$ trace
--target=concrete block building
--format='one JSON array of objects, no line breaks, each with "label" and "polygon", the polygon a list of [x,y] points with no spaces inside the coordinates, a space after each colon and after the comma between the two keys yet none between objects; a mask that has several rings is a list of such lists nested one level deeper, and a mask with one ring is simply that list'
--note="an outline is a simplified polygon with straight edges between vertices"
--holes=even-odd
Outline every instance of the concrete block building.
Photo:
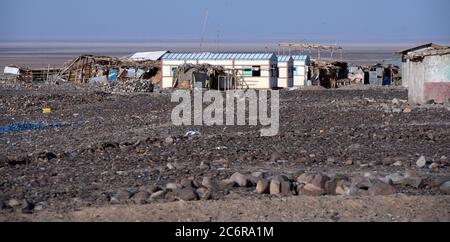
[{"label": "concrete block building", "polygon": [[410,103],[417,104],[422,104],[432,100],[438,103],[450,102],[450,47],[440,47],[438,48],[422,48],[422,50],[418,50],[405,52],[403,56],[402,73],[403,81],[408,85],[408,98]]}]

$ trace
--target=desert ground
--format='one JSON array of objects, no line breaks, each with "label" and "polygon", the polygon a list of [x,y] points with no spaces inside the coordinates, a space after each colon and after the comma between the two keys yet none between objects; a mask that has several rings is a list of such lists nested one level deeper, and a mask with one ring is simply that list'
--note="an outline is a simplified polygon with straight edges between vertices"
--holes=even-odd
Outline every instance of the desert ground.
[{"label": "desert ground", "polygon": [[[280,133],[274,137],[260,137],[260,126],[173,126],[171,120],[171,111],[178,104],[171,102],[170,91],[126,94],[107,92],[98,87],[65,83],[53,84],[26,84],[3,80],[0,87],[0,221],[450,221],[449,171],[450,143],[450,106],[443,104],[410,105],[406,103],[407,92],[404,88],[360,86],[328,90],[318,88],[306,90],[280,91]],[[42,108],[51,108],[51,112],[44,114]]]}]

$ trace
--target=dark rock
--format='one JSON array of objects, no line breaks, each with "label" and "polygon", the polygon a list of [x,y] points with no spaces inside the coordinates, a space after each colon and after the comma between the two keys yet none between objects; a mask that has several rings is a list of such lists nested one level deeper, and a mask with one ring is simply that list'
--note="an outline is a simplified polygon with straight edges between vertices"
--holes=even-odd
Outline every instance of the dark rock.
[{"label": "dark rock", "polygon": [[336,179],[332,179],[327,181],[326,182],[324,186],[325,193],[329,195],[336,195],[337,180]]},{"label": "dark rock", "polygon": [[194,189],[192,188],[182,188],[184,189],[179,189],[176,194],[179,199],[185,201],[191,201],[198,200],[198,196]]},{"label": "dark rock", "polygon": [[204,177],[202,181],[201,185],[206,188],[211,189],[215,186],[216,186],[218,185],[214,184],[211,178],[212,177]]},{"label": "dark rock", "polygon": [[57,157],[54,153],[50,152],[44,152],[39,155],[38,156],[39,159],[51,161],[50,160],[57,158]]},{"label": "dark rock", "polygon": [[257,179],[262,179],[260,178],[264,179],[267,178],[267,172],[257,171],[259,172],[254,172],[250,175],[253,175],[251,176]]},{"label": "dark rock", "polygon": [[114,197],[115,198],[116,198],[118,202],[123,202],[128,200],[132,195],[133,194],[129,191],[125,189],[121,189],[123,190],[119,190]]},{"label": "dark rock", "polygon": [[31,202],[27,200],[24,200],[22,203],[22,208],[21,212],[25,214],[32,214],[35,206],[34,203]]},{"label": "dark rock", "polygon": [[281,194],[285,196],[289,196],[293,195],[292,192],[292,183],[289,181],[281,181],[280,190]]},{"label": "dark rock", "polygon": [[359,189],[366,190],[367,190],[372,186],[372,182],[368,179],[364,177],[356,176],[358,177],[352,177],[351,181],[353,186],[354,186]]},{"label": "dark rock", "polygon": [[325,183],[331,179],[328,176],[320,174],[316,174],[318,175],[315,175],[313,180],[310,183],[319,188],[324,189],[325,187]]},{"label": "dark rock", "polygon": [[151,194],[152,193],[157,192],[155,191],[161,190],[158,186],[154,185],[146,185],[141,187],[140,186],[139,191],[145,191]]},{"label": "dark rock", "polygon": [[248,177],[240,173],[234,173],[231,177],[230,179],[238,184],[238,186],[243,187],[250,187],[254,185],[248,178]]},{"label": "dark rock", "polygon": [[196,185],[195,187],[194,183],[192,179],[183,178],[185,179],[182,179],[180,183],[183,188],[196,188]]},{"label": "dark rock", "polygon": [[8,165],[12,166],[21,165],[25,165],[30,163],[32,161],[26,156],[19,156],[15,157],[8,157],[6,161]]},{"label": "dark rock", "polygon": [[150,196],[150,194],[146,191],[141,191],[137,193],[132,197],[132,198],[135,203],[138,204],[145,204]]},{"label": "dark rock", "polygon": [[391,195],[396,193],[396,189],[392,185],[385,183],[381,181],[375,181],[369,189],[368,191],[371,196],[378,196],[383,195],[381,196]]},{"label": "dark rock", "polygon": [[449,194],[450,196],[450,181],[446,181],[448,182],[445,182],[441,185],[440,185],[439,189],[442,193],[447,194]]},{"label": "dark rock", "polygon": [[208,189],[204,188],[198,188],[196,191],[197,194],[201,200],[207,200],[211,199],[212,195],[210,191]]},{"label": "dark rock", "polygon": [[230,179],[226,179],[221,181],[220,180],[219,186],[221,190],[229,190],[239,185],[234,181]]}]

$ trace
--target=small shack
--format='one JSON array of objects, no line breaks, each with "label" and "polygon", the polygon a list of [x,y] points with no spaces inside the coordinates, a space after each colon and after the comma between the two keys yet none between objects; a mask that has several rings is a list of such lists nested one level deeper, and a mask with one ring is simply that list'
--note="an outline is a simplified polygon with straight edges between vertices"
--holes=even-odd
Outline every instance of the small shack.
[{"label": "small shack", "polygon": [[228,70],[229,75],[240,77],[239,86],[241,87],[261,89],[270,89],[277,86],[277,78],[276,73],[278,60],[275,54],[271,53],[223,53],[201,52],[196,52],[194,53],[167,53],[161,58],[162,62],[162,88],[169,88],[173,87],[173,77],[175,74],[178,67],[184,64],[192,64],[196,65],[207,64],[214,66],[220,66]]},{"label": "small shack", "polygon": [[417,104],[423,104],[431,100],[438,103],[450,102],[450,47],[441,47],[439,48],[428,48],[425,50],[410,52],[406,55],[403,56],[404,61],[402,71],[403,80],[408,84],[408,98],[410,103]]},{"label": "small shack", "polygon": [[31,68],[22,67],[14,65],[9,65],[11,66],[6,66],[4,69],[4,74],[9,76],[13,76],[17,80],[25,82],[43,82],[53,78],[59,73],[60,69],[58,68],[49,68],[51,67],[46,68],[30,69]]},{"label": "small shack", "polygon": [[155,79],[154,82],[158,81],[157,74],[159,73],[161,64],[159,61],[147,60],[134,60],[126,58],[121,58],[105,56],[82,55],[75,59],[66,63],[58,75],[58,77],[69,82],[82,83],[89,83],[112,81],[124,81],[130,79],[147,79],[145,80]]},{"label": "small shack", "polygon": [[278,58],[278,85],[276,85],[280,88],[289,88],[294,86],[293,76],[294,72],[293,69],[294,62],[292,57],[288,55],[279,55]]},{"label": "small shack", "polygon": [[369,72],[369,84],[374,85],[381,85],[385,86],[390,85],[397,84],[399,83],[401,78],[400,71],[399,67],[394,65],[389,65],[377,64],[375,65],[370,67]]},{"label": "small shack", "polygon": [[[402,71],[407,66],[409,65],[409,59],[406,57],[410,54],[419,53],[424,51],[445,49],[447,47],[440,45],[439,45],[432,43],[429,43],[421,45],[415,47],[404,50],[401,51],[396,53],[397,54],[401,55],[401,67]],[[415,77],[408,77],[408,71],[404,72],[402,72],[402,86],[407,87],[409,86],[408,80]]]},{"label": "small shack", "polygon": [[293,61],[294,61],[293,66],[293,83],[294,87],[299,87],[306,86],[308,81],[310,77],[309,72],[310,61],[310,57],[307,55],[292,55]]}]

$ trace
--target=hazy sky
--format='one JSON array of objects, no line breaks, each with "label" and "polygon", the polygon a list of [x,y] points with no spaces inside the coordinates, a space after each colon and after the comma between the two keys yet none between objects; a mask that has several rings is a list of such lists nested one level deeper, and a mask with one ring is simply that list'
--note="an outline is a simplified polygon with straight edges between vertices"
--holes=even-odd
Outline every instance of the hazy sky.
[{"label": "hazy sky", "polygon": [[22,40],[27,41],[121,41],[144,40],[196,40],[200,38],[206,10],[209,14],[205,36],[208,41],[215,41],[218,36],[220,41],[236,41],[305,40],[370,42],[377,41],[393,42],[406,41],[450,41],[450,0],[326,0],[274,0],[270,1],[242,0],[126,0],[0,0],[0,41]]}]

